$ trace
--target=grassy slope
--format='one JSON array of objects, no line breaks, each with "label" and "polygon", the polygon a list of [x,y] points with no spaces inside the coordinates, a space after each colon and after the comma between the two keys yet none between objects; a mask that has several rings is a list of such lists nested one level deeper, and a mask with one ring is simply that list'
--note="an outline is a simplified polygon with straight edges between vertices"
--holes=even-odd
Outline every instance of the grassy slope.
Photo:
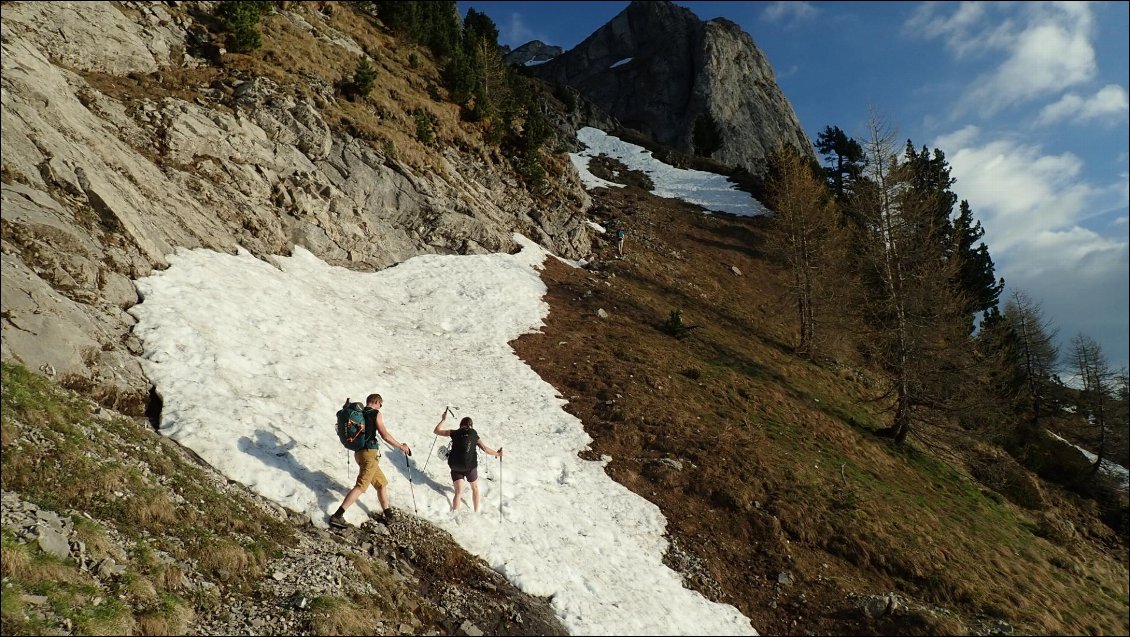
[{"label": "grassy slope", "polygon": [[[13,528],[3,528],[3,634],[41,634],[53,624],[20,600],[23,593],[47,595],[52,617],[69,619],[78,634],[183,634],[196,615],[226,600],[253,593],[268,561],[295,544],[295,528],[238,488],[229,487],[197,465],[176,444],[122,416],[106,414],[90,402],[62,390],[24,368],[4,363],[2,405],[2,483],[4,490],[18,492],[24,500],[71,517],[93,563],[108,556],[127,570],[106,589],[71,559],[57,560],[30,544],[17,543]],[[358,571],[379,590],[391,593],[370,600],[321,599],[321,604],[385,606],[388,615],[408,620],[412,614],[383,600],[417,598],[390,579],[386,571],[361,558]],[[214,589],[189,588],[188,582],[202,579],[213,583]],[[310,613],[310,629],[319,633],[319,614]],[[96,597],[107,601],[94,606]]]},{"label": "grassy slope", "polygon": [[[703,593],[739,607],[760,631],[771,633],[956,633],[984,630],[997,618],[1034,632],[1124,634],[1127,630],[1127,552],[1110,531],[1076,509],[1069,496],[1045,485],[1043,492],[1055,516],[1075,520],[1080,533],[1072,540],[1057,544],[1037,536],[1040,513],[1021,509],[915,445],[900,449],[871,433],[887,423],[866,369],[804,362],[790,353],[792,309],[781,296],[782,273],[761,253],[765,220],[712,215],[632,189],[595,195],[597,216],[628,227],[625,259],[614,260],[611,246],[605,248],[603,265],[593,273],[551,262],[545,268],[551,312],[543,331],[515,341],[517,352],[561,392],[594,439],[592,456],[611,455],[610,475],[663,508],[675,548],[669,559]],[[863,618],[854,597],[892,590],[908,596],[911,608],[879,620]],[[701,325],[678,340],[659,329],[677,307],[685,323]],[[683,462],[681,470],[657,461],[663,457]],[[851,360],[842,346],[839,359]]]}]

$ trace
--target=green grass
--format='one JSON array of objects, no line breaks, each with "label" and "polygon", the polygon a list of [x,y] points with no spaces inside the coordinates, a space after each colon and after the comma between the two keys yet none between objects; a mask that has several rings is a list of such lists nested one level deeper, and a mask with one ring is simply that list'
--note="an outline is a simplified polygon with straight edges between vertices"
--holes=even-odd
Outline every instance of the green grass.
[{"label": "green grass", "polygon": [[[178,561],[194,564],[204,575],[233,590],[247,590],[258,581],[268,557],[294,543],[293,529],[257,508],[246,498],[234,497],[214,486],[200,467],[185,460],[171,442],[126,417],[96,417],[93,405],[18,365],[2,363],[2,417],[4,440],[0,479],[4,489],[18,492],[24,500],[55,511],[79,510],[95,519],[75,516],[76,533],[87,543],[91,557],[111,556],[127,570],[113,581],[113,590],[100,594],[106,601],[94,607],[89,601],[99,594],[93,579],[70,561],[49,557],[32,545],[20,544],[8,529],[4,530],[5,578],[13,584],[4,590],[4,634],[32,634],[46,628],[42,621],[24,616],[28,609],[20,603],[17,590],[49,596],[52,615],[71,620],[76,631],[85,634],[127,634],[136,629],[151,633],[183,632],[199,600],[186,601],[179,594],[180,570],[174,571],[156,553],[163,551]],[[125,554],[110,541],[105,527],[111,527],[128,542]]]}]

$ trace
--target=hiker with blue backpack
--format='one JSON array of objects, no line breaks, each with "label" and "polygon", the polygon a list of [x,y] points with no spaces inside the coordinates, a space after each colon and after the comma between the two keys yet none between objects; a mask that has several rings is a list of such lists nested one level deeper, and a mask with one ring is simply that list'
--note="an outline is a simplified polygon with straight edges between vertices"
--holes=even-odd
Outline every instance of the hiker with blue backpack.
[{"label": "hiker with blue backpack", "polygon": [[387,487],[389,481],[379,466],[380,454],[378,436],[390,445],[399,449],[407,456],[411,456],[411,448],[406,444],[401,444],[388,432],[380,412],[383,402],[382,396],[374,393],[369,395],[364,406],[359,403],[348,401],[338,413],[337,431],[340,440],[346,448],[354,451],[354,457],[360,469],[355,485],[346,496],[342,504],[329,519],[329,524],[337,529],[350,526],[344,519],[344,512],[358,500],[371,483],[376,489],[379,502],[386,522],[392,519],[394,511],[390,504]]},{"label": "hiker with blue backpack", "polygon": [[472,417],[464,417],[461,421],[458,429],[441,429],[448,413],[447,409],[433,430],[434,435],[452,438],[450,451],[447,456],[450,472],[454,485],[454,495],[451,511],[459,510],[464,480],[471,485],[474,512],[479,512],[480,500],[477,478],[477,449],[481,449],[489,455],[502,459],[503,451],[501,447],[496,451],[487,446],[481,439],[473,427]]}]

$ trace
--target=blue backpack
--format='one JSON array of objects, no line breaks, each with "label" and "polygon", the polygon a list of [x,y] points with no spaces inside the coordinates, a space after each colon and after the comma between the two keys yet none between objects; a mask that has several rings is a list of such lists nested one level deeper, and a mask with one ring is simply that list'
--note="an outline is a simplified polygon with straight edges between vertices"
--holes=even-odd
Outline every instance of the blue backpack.
[{"label": "blue backpack", "polygon": [[364,405],[358,402],[350,402],[348,398],[344,405],[337,413],[337,422],[336,429],[339,440],[346,449],[357,451],[365,448],[367,441],[365,434],[366,424],[364,412]]}]

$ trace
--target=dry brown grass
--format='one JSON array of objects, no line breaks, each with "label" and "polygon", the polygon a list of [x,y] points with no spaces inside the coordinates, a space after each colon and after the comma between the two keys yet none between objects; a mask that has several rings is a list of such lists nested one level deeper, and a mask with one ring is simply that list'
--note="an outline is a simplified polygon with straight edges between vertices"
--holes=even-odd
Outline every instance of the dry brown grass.
[{"label": "dry brown grass", "polygon": [[[591,456],[611,455],[610,475],[658,505],[668,519],[668,532],[710,568],[724,592],[719,601],[735,604],[760,631],[777,634],[811,633],[848,634],[860,626],[859,610],[850,605],[851,595],[889,589],[957,612],[954,618],[905,615],[907,634],[952,633],[979,615],[994,616],[1036,633],[1123,632],[1127,627],[1125,554],[1082,539],[1067,547],[1054,546],[1032,535],[1037,526],[1027,510],[990,496],[964,472],[914,444],[899,449],[872,433],[887,423],[880,374],[840,342],[829,352],[837,362],[810,363],[792,354],[792,309],[780,293],[782,271],[762,255],[764,220],[707,215],[627,189],[594,195],[596,215],[629,227],[625,260],[610,259],[598,273],[547,263],[544,272],[551,311],[542,334],[526,335],[513,344],[516,352],[565,397],[594,440]],[[1000,487],[1013,486],[1014,498],[1039,507],[1040,495],[1026,490],[1025,471],[1011,465],[1009,473],[994,477]],[[703,325],[684,340],[673,339],[658,328],[673,308],[681,308],[684,322]],[[653,460],[664,456],[691,461],[682,471],[665,471]],[[786,610],[801,592],[806,613],[801,623]],[[765,587],[785,570],[798,580],[793,587]],[[1099,573],[1075,572],[1057,564],[1103,564]],[[591,319],[599,307],[611,314],[604,322]],[[1064,503],[1044,487],[1044,500]],[[735,264],[744,276],[727,271]]]},{"label": "dry brown grass", "polygon": [[5,546],[4,549],[0,554],[0,573],[5,578],[10,578],[20,580],[24,580],[29,578],[32,567],[32,558],[26,545],[18,544],[10,546]]},{"label": "dry brown grass", "polygon": [[148,607],[158,600],[159,595],[156,587],[152,581],[146,577],[141,575],[131,573],[124,581],[120,588],[121,594],[124,594],[136,607]]},{"label": "dry brown grass", "polygon": [[324,597],[315,598],[311,604],[310,629],[315,635],[365,635],[374,634],[374,623],[372,619],[372,613],[348,600],[338,597]]},{"label": "dry brown grass", "polygon": [[262,21],[263,47],[250,55],[230,55],[225,58],[225,66],[264,76],[300,92],[314,100],[329,125],[338,130],[352,129],[380,149],[386,140],[395,144],[398,159],[415,168],[437,169],[441,165],[434,150],[428,149],[415,138],[415,123],[410,113],[421,107],[435,116],[437,142],[466,149],[483,147],[481,125],[462,122],[458,105],[447,102],[436,102],[428,93],[428,84],[442,85],[436,65],[424,48],[415,49],[420,63],[413,69],[408,62],[409,47],[403,46],[393,37],[379,31],[375,20],[345,3],[328,3],[331,8],[328,16],[310,5],[301,3],[293,9],[319,33],[329,36],[335,31],[353,40],[373,59],[377,76],[370,96],[350,101],[340,94],[325,100],[306,85],[295,84],[295,77],[315,78],[330,85],[338,85],[350,79],[359,59],[357,55],[325,39],[320,39],[300,28],[284,14],[267,15]]},{"label": "dry brown grass", "polygon": [[5,448],[13,444],[18,441],[21,431],[17,423],[9,423],[7,418],[0,422],[0,446]]},{"label": "dry brown grass", "polygon": [[124,503],[124,515],[127,520],[141,528],[157,530],[173,523],[178,520],[178,511],[176,506],[164,491],[148,490],[127,499]]},{"label": "dry brown grass", "polygon": [[128,611],[123,608],[112,612],[102,613],[81,618],[76,623],[76,633],[85,635],[112,636],[133,635],[136,625],[136,621]]},{"label": "dry brown grass", "polygon": [[185,585],[185,572],[177,563],[165,563],[159,565],[152,570],[153,577],[160,589],[164,591],[174,592],[182,590]]},{"label": "dry brown grass", "polygon": [[81,521],[75,525],[75,538],[84,543],[88,555],[92,561],[97,561],[107,557],[112,557],[117,561],[124,561],[128,557],[115,544],[99,526],[92,522],[86,521]]},{"label": "dry brown grass", "polygon": [[164,604],[159,608],[145,612],[136,617],[137,626],[136,633],[142,635],[184,635],[189,634],[189,627],[195,616],[193,610],[185,604],[178,601]]},{"label": "dry brown grass", "polygon": [[219,538],[197,557],[198,566],[201,570],[212,575],[222,582],[252,581],[261,575],[264,561],[263,557],[233,541],[225,538]]}]

